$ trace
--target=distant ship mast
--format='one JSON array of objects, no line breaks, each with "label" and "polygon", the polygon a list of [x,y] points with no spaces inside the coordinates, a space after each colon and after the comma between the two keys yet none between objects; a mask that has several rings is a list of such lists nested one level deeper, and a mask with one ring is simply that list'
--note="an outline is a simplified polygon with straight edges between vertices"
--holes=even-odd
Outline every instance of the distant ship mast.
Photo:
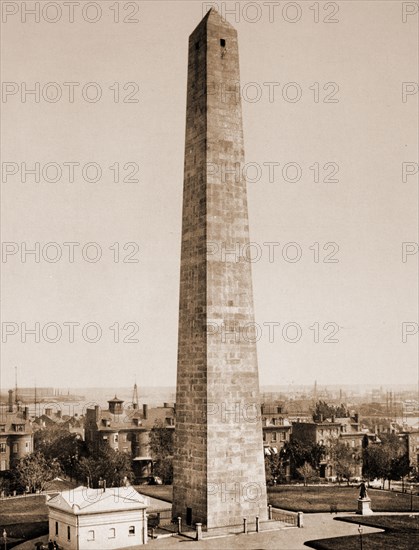
[{"label": "distant ship mast", "polygon": [[18,392],[17,375],[17,366],[14,367],[15,371],[15,403],[17,406],[18,402]]}]

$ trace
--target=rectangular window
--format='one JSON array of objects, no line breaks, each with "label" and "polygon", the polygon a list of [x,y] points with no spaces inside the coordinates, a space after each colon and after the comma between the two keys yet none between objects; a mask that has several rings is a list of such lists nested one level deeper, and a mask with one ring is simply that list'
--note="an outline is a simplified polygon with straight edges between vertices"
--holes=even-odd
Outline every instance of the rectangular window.
[{"label": "rectangular window", "polygon": [[129,529],[129,534],[130,536],[135,535],[135,526],[130,526]]},{"label": "rectangular window", "polygon": [[90,541],[94,541],[95,539],[95,534],[94,530],[89,530],[87,534],[87,540]]},{"label": "rectangular window", "polygon": [[18,444],[16,443],[14,444],[13,445],[13,453],[18,453]]},{"label": "rectangular window", "polygon": [[0,443],[0,453],[6,453],[6,443],[2,443],[4,442]]},{"label": "rectangular window", "polygon": [[226,40],[224,39],[220,39],[220,43],[221,47],[225,47],[226,45]]},{"label": "rectangular window", "polygon": [[115,538],[116,536],[116,532],[115,528],[110,528],[109,531],[108,538]]},{"label": "rectangular window", "polygon": [[271,441],[277,441],[277,434],[276,432],[272,432],[271,437]]},{"label": "rectangular window", "polygon": [[71,531],[70,526],[67,526],[67,538],[69,542],[71,539]]},{"label": "rectangular window", "polygon": [[119,442],[118,441],[119,437],[118,439],[118,434],[115,434],[114,439],[115,442]]},{"label": "rectangular window", "polygon": [[0,424],[0,432],[4,432],[6,431],[5,428],[6,428],[5,424]]},{"label": "rectangular window", "polygon": [[58,536],[59,532],[59,526],[58,522],[55,522],[55,536]]}]

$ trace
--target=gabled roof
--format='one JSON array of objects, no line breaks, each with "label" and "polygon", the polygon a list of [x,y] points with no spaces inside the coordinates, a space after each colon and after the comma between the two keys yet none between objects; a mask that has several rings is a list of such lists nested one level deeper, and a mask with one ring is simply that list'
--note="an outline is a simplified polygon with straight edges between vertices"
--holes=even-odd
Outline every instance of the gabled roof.
[{"label": "gabled roof", "polygon": [[140,510],[149,507],[149,498],[137,492],[132,486],[107,488],[108,489],[94,489],[81,486],[74,489],[64,491],[53,497],[47,501],[48,507],[52,508],[76,515],[134,510]]}]

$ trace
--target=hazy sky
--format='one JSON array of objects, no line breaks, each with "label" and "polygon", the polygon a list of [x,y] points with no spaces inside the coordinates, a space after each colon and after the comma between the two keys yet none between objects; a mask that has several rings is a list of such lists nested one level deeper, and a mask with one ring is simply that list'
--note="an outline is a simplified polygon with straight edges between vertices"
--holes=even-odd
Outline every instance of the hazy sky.
[{"label": "hazy sky", "polygon": [[[136,378],[139,385],[175,385],[188,37],[204,15],[208,1],[84,2],[76,4],[40,2],[39,22],[21,10],[34,8],[32,2],[3,2],[2,47],[2,243],[2,311],[3,333],[1,383],[5,389],[14,383],[14,366],[19,366],[19,385],[88,386],[127,386]],[[260,384],[343,383],[415,383],[418,376],[418,334],[402,336],[402,328],[415,333],[418,321],[418,233],[418,175],[403,175],[402,168],[413,173],[418,161],[418,17],[414,2],[366,1],[325,2],[241,2],[237,14],[225,14],[239,32],[244,126],[248,180],[248,200],[252,254],[261,256],[253,264],[255,312],[261,331],[258,347]],[[25,183],[21,170],[33,168],[40,163],[40,182],[28,173]],[[233,10],[237,2],[213,2],[222,14]],[[39,261],[24,252],[37,244],[40,248]],[[28,334],[24,342],[24,329],[34,329],[39,322],[39,337]],[[39,84],[39,98],[24,92]],[[411,254],[402,259],[402,242]],[[94,183],[99,166],[103,175]],[[129,257],[138,263],[123,263]]]}]

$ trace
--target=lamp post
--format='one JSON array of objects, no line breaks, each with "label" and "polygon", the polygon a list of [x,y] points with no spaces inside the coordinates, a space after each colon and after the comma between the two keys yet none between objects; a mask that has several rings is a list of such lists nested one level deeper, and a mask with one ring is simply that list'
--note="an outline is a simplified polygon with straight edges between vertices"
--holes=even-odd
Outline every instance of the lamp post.
[{"label": "lamp post", "polygon": [[360,550],[363,550],[363,538],[362,540],[363,529],[361,525],[359,523],[358,530],[360,537]]},{"label": "lamp post", "polygon": [[410,510],[412,513],[413,509],[413,485],[410,485]]}]

